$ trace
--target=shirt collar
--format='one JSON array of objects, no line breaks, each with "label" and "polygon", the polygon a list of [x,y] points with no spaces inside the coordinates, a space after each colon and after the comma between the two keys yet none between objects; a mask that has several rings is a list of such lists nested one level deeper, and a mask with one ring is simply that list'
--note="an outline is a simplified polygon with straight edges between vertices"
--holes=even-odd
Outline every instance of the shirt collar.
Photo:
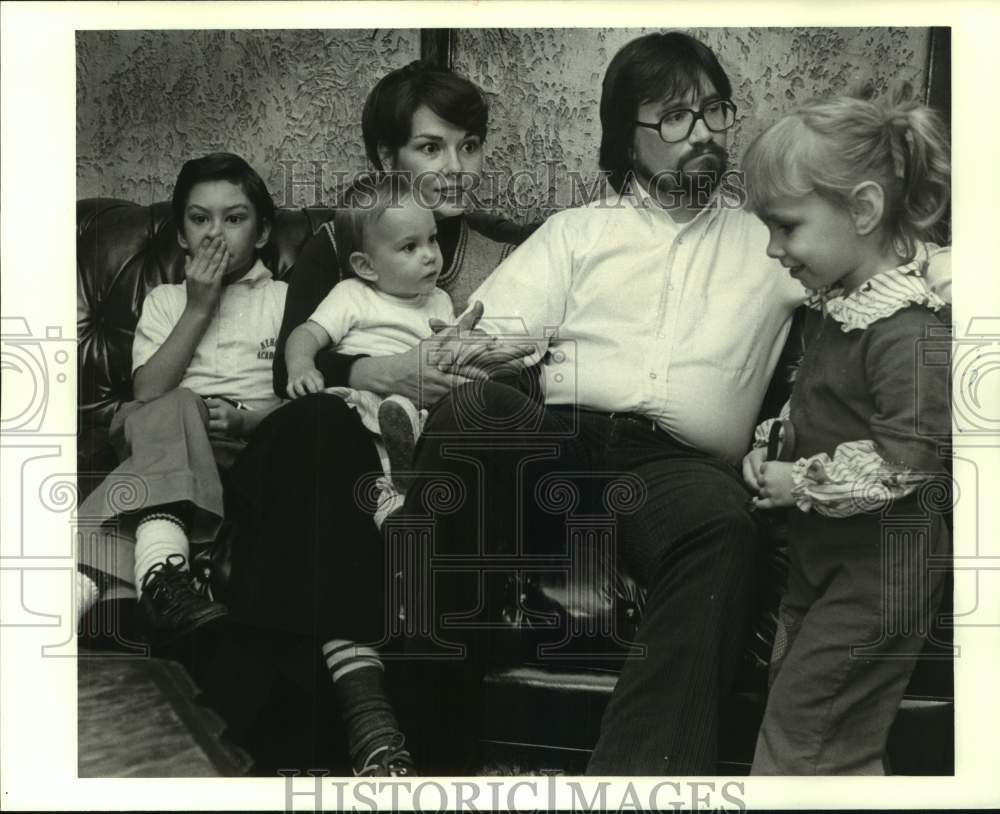
[{"label": "shirt collar", "polygon": [[[711,223],[717,216],[724,202],[728,202],[729,192],[724,184],[720,184],[713,192],[707,204],[688,222],[677,222],[670,216],[669,211],[663,206],[651,195],[643,184],[636,181],[631,185],[632,195],[627,196],[631,204],[640,211],[655,212],[661,212],[666,216],[681,230],[703,220],[707,223]],[[627,195],[624,191],[621,195]]]},{"label": "shirt collar", "polygon": [[431,295],[430,293],[420,294],[412,296],[399,296],[384,291],[369,283],[366,283],[369,287],[376,297],[380,298],[388,302],[404,307],[417,309],[425,307]]},{"label": "shirt collar", "polygon": [[807,307],[823,311],[839,324],[843,332],[866,329],[876,322],[891,316],[900,310],[911,305],[924,305],[935,312],[947,304],[930,290],[925,279],[928,257],[925,251],[910,262],[894,268],[879,272],[853,291],[845,293],[843,286],[835,286],[813,292],[806,302]]},{"label": "shirt collar", "polygon": [[255,287],[260,283],[271,279],[272,275],[270,270],[266,267],[261,259],[258,257],[254,264],[243,277],[229,284],[229,287],[240,285],[246,285],[251,287]]}]

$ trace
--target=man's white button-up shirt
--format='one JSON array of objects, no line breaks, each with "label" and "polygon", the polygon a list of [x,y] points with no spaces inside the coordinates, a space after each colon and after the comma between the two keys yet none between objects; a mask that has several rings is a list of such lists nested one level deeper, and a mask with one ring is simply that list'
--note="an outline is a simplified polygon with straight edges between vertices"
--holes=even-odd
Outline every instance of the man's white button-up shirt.
[{"label": "man's white button-up shirt", "polygon": [[757,413],[784,343],[794,309],[804,301],[806,292],[776,261],[766,256],[767,230],[729,196],[719,195],[689,223],[679,224],[642,191],[637,197],[608,198],[554,215],[496,269],[468,301],[481,300],[485,305],[484,329],[493,333],[522,333],[541,339],[548,352],[543,375],[548,405],[575,404],[587,410],[644,414],[682,442],[734,462],[748,450]]}]

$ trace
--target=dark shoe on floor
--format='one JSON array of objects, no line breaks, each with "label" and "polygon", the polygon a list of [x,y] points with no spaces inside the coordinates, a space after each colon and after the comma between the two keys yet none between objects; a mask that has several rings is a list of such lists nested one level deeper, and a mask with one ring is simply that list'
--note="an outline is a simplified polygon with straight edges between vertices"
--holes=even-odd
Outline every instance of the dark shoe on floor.
[{"label": "dark shoe on floor", "polygon": [[381,436],[389,459],[391,480],[396,489],[402,493],[406,492],[412,480],[411,474],[416,441],[420,433],[420,421],[417,409],[409,399],[393,394],[381,402],[378,412],[378,418]]},{"label": "dark shoe on floor", "polygon": [[149,570],[143,579],[142,594],[138,604],[138,620],[142,631],[150,644],[163,645],[168,644],[198,629],[227,617],[230,611],[223,605],[212,601],[197,592],[193,586],[190,572],[185,569],[186,559],[183,555],[175,554],[169,557],[166,563],[158,563]]},{"label": "dark shoe on floor", "polygon": [[405,740],[403,734],[397,732],[387,745],[378,747],[369,754],[364,766],[360,771],[355,770],[355,777],[412,777],[417,776],[411,754],[404,748]]}]

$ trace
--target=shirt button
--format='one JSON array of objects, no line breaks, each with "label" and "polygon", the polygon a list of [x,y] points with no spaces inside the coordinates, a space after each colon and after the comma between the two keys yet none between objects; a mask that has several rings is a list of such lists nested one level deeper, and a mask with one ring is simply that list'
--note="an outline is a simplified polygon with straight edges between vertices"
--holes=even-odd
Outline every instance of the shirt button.
[{"label": "shirt button", "polygon": [[657,374],[654,372],[650,372],[649,377],[650,375],[650,379],[654,380],[657,379]]},{"label": "shirt button", "polygon": [[682,245],[683,243],[683,238],[679,237],[676,241],[677,245]]}]

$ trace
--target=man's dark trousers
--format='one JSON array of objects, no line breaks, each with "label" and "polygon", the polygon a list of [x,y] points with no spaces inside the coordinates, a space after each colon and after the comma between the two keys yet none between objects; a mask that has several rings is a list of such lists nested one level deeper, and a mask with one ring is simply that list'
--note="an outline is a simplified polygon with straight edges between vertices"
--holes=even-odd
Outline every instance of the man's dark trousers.
[{"label": "man's dark trousers", "polygon": [[[539,399],[502,384],[475,382],[456,389],[430,413],[414,469],[424,474],[408,495],[404,516],[434,515],[434,556],[536,556],[560,551],[567,512],[618,511],[618,557],[648,592],[637,642],[645,647],[644,657],[627,659],[605,714],[587,773],[603,775],[686,775],[715,774],[720,726],[720,704],[731,688],[749,632],[754,596],[757,528],[746,508],[748,493],[734,467],[679,442],[647,420],[562,406],[542,407]],[[437,574],[433,591],[433,611],[438,639],[471,645],[465,660],[425,664],[426,726],[432,727],[445,751],[425,768],[442,773],[474,771],[475,729],[483,711],[478,708],[478,684],[487,659],[488,632],[463,635],[441,621],[444,614],[471,611],[479,605],[481,585],[475,574]],[[443,472],[464,493],[443,511],[434,511],[431,495]]]}]

